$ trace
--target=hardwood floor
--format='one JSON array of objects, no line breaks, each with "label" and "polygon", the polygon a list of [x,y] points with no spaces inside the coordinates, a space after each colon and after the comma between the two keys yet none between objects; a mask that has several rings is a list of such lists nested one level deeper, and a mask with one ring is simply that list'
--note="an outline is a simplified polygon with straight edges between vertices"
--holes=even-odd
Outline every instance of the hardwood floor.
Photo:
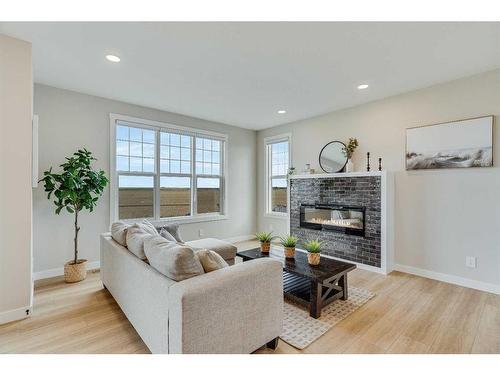
[{"label": "hardwood floor", "polygon": [[[376,293],[375,297],[304,350],[300,351],[281,341],[276,352],[263,348],[257,353],[500,353],[500,296],[398,272],[385,276],[361,270],[355,270],[350,275],[350,285],[369,289]],[[98,272],[90,273],[86,281],[75,284],[65,284],[60,277],[41,281],[36,284],[33,316],[28,319],[0,326],[0,353],[149,353],[149,351],[108,292],[102,288]],[[256,243],[250,241],[238,244],[240,248],[252,247]]]}]

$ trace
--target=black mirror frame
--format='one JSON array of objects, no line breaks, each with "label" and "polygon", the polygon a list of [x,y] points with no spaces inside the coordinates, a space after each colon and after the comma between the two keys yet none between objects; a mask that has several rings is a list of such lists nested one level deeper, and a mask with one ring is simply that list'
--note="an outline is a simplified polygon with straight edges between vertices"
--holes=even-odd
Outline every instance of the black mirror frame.
[{"label": "black mirror frame", "polygon": [[319,164],[322,170],[326,173],[339,173],[343,171],[347,165],[348,159],[346,156],[345,161],[345,162],[341,169],[335,172],[329,172],[324,169],[321,163],[321,155],[324,149],[329,145],[333,143],[338,143],[342,144],[345,149],[346,147],[346,146],[343,142],[334,140],[326,144],[321,150],[319,154],[318,161],[319,159]]}]

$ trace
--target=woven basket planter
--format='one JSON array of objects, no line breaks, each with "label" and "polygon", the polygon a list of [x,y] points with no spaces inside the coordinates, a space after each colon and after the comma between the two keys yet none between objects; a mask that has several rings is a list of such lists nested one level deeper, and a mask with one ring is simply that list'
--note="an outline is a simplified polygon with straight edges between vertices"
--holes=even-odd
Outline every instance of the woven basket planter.
[{"label": "woven basket planter", "polygon": [[261,252],[264,253],[269,253],[270,251],[270,242],[262,242],[260,246],[261,246]]},{"label": "woven basket planter", "polygon": [[295,256],[295,247],[284,247],[284,254],[285,258],[294,258]]},{"label": "woven basket planter", "polygon": [[320,253],[308,253],[307,255],[308,259],[308,263],[311,265],[318,265],[320,262]]},{"label": "woven basket planter", "polygon": [[73,261],[67,262],[64,266],[64,279],[66,283],[73,283],[81,281],[85,279],[87,274],[86,270],[86,266],[87,260],[85,259],[79,259],[75,265]]}]

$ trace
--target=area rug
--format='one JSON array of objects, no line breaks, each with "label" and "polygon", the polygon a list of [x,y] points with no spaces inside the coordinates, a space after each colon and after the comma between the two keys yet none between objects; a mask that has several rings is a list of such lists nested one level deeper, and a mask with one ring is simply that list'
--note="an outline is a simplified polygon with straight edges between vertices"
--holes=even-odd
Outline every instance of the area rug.
[{"label": "area rug", "polygon": [[284,309],[284,315],[283,334],[279,337],[284,341],[298,349],[304,349],[325,333],[336,324],[348,316],[376,295],[368,290],[353,287],[349,287],[349,297],[347,301],[337,300],[322,309],[321,316],[318,320],[309,316],[308,310],[301,306],[293,304],[289,301],[285,300]]}]

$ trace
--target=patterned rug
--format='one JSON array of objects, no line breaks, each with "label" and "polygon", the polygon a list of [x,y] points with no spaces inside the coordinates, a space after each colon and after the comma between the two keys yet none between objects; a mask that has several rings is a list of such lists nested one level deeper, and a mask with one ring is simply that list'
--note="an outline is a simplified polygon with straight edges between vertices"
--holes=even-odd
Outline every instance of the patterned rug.
[{"label": "patterned rug", "polygon": [[347,301],[337,300],[322,309],[321,316],[318,320],[309,316],[308,310],[301,306],[295,305],[286,300],[284,306],[284,315],[283,334],[279,337],[289,344],[299,349],[304,349],[325,333],[336,324],[348,316],[376,295],[367,290],[353,287],[349,287],[349,297]]}]

